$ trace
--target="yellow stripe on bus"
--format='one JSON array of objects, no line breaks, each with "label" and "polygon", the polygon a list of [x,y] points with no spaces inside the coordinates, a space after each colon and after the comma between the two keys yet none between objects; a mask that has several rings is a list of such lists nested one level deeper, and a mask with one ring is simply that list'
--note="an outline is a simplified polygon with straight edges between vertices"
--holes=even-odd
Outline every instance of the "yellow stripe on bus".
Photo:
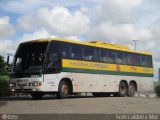
[{"label": "yellow stripe on bus", "polygon": [[100,70],[114,71],[121,72],[131,72],[138,73],[153,74],[154,71],[153,68],[144,67],[134,66],[123,65],[115,64],[104,63],[94,62],[83,61],[79,60],[75,60],[63,59],[62,64],[63,66],[61,67],[70,68],[85,69]]}]

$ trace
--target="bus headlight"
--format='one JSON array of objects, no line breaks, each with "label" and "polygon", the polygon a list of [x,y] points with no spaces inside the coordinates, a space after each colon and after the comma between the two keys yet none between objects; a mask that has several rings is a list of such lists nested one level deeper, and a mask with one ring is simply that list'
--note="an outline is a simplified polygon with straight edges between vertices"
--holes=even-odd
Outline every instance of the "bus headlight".
[{"label": "bus headlight", "polygon": [[40,82],[37,82],[33,83],[29,83],[29,86],[42,86],[42,83]]},{"label": "bus headlight", "polygon": [[16,89],[11,89],[12,92],[16,91],[14,90]]},{"label": "bus headlight", "polygon": [[11,83],[10,82],[9,87],[16,87],[16,83]]}]

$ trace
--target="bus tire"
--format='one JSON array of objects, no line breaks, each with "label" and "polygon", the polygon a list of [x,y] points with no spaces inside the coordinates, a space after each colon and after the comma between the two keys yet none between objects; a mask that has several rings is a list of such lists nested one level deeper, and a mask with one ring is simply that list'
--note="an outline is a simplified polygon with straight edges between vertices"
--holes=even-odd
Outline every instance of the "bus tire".
[{"label": "bus tire", "polygon": [[69,97],[68,96],[70,91],[69,90],[69,86],[67,82],[65,81],[61,81],[63,82],[60,82],[58,90],[57,97],[61,99]]},{"label": "bus tire", "polygon": [[36,93],[31,93],[31,95],[34,100],[38,100],[42,99],[43,95],[43,93],[38,92]]},{"label": "bus tire", "polygon": [[136,88],[135,84],[131,82],[129,85],[128,90],[128,95],[129,97],[133,97],[135,93],[136,89]]},{"label": "bus tire", "polygon": [[119,87],[119,96],[121,97],[125,97],[127,94],[127,86],[125,82],[120,82]]}]

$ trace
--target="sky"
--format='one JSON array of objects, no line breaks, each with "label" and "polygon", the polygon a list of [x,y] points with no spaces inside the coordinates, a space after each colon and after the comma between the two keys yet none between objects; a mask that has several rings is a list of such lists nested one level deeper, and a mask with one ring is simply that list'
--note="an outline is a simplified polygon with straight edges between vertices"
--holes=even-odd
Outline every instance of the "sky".
[{"label": "sky", "polygon": [[158,69],[160,66],[160,46],[159,48],[160,42],[160,0],[86,0],[23,0],[0,0],[0,53],[5,59],[7,56],[7,54],[14,54],[19,43],[35,39],[56,37],[84,41],[101,40],[99,41],[109,42],[126,45],[133,49],[135,44],[132,40],[137,40],[137,50],[142,51],[150,52],[153,54],[154,68],[155,71],[154,78],[156,82],[158,79]]}]

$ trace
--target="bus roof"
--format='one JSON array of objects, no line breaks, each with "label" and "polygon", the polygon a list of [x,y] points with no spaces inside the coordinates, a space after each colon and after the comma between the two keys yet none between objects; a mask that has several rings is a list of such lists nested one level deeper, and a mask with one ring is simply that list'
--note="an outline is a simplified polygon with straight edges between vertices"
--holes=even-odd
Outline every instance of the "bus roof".
[{"label": "bus roof", "polygon": [[84,42],[76,40],[71,40],[60,38],[46,38],[42,39],[38,39],[25,42],[23,43],[38,42],[43,42],[56,41],[60,41],[65,42],[78,44],[92,46],[103,48],[105,48],[117,50],[129,52],[142,54],[151,55],[151,53],[149,52],[136,51],[129,49],[129,47],[124,45],[116,44],[114,44],[106,42],[98,41],[94,41]]}]

